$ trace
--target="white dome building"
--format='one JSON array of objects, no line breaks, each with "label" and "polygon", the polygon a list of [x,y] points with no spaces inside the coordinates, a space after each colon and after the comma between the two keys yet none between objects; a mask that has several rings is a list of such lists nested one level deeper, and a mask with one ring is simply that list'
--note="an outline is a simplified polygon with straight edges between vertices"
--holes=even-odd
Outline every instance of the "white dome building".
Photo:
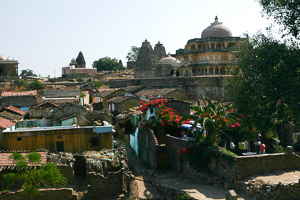
[{"label": "white dome building", "polygon": [[189,76],[212,75],[222,75],[229,74],[231,66],[230,65],[235,56],[235,53],[238,51],[240,42],[240,37],[233,37],[231,30],[220,22],[219,22],[217,17],[215,17],[215,21],[209,26],[202,31],[201,38],[197,38],[189,40],[186,45],[184,50],[180,49],[176,51],[177,56],[180,60],[182,64],[178,69],[180,76]]}]

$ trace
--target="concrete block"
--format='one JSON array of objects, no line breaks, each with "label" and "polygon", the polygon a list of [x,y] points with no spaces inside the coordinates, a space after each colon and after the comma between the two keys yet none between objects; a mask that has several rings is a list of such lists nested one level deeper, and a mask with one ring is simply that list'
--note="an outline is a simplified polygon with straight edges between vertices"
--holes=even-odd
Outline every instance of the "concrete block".
[{"label": "concrete block", "polygon": [[226,194],[225,199],[228,200],[237,200],[237,195],[235,191],[233,190],[229,190]]}]

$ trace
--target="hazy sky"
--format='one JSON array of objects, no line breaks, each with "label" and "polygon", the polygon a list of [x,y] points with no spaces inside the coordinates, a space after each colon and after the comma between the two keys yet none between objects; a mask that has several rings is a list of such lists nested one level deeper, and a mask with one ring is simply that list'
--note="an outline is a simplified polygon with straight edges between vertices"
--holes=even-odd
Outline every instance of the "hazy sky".
[{"label": "hazy sky", "polygon": [[140,46],[146,37],[153,47],[159,41],[164,44],[167,52],[175,53],[176,49],[183,48],[189,39],[201,37],[201,32],[214,21],[216,14],[222,23],[231,29],[233,36],[241,36],[245,33],[253,34],[269,25],[269,21],[262,17],[261,9],[256,0],[50,0],[0,0],[0,17],[1,21],[0,30],[0,56],[14,58],[19,61],[19,73],[24,69],[32,69],[34,73],[53,77],[55,72],[56,77],[61,76],[61,67],[68,66],[72,58],[76,58],[79,52],[82,51],[88,67],[92,67],[92,62],[106,56],[122,60],[126,64],[126,56],[131,46]]}]

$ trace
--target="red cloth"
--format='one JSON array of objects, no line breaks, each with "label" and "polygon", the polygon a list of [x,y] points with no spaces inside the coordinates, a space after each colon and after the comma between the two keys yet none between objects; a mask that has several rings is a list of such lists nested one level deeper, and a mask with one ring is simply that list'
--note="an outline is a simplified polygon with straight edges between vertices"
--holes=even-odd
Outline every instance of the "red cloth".
[{"label": "red cloth", "polygon": [[266,145],[262,143],[260,147],[260,151],[262,152],[266,149]]}]

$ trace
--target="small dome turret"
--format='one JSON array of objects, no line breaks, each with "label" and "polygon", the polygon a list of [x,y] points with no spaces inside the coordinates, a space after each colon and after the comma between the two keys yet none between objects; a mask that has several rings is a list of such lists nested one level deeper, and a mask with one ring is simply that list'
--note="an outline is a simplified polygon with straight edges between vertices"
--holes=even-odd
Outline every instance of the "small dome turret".
[{"label": "small dome turret", "polygon": [[211,25],[202,31],[201,38],[219,37],[232,37],[232,33],[230,29],[227,27],[223,25],[223,23],[218,21],[218,17],[216,15],[215,20],[215,22],[213,23],[211,23]]},{"label": "small dome turret", "polygon": [[167,64],[172,65],[176,60],[176,58],[171,56],[169,53],[168,56],[163,58],[159,61],[159,64]]}]

